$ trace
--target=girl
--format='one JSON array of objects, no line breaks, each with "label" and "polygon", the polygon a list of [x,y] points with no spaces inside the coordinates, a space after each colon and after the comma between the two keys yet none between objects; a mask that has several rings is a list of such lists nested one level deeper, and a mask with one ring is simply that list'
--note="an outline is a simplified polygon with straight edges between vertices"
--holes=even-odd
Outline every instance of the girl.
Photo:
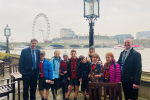
[{"label": "girl", "polygon": [[56,100],[55,94],[54,91],[54,89],[57,95],[57,89],[61,88],[60,87],[60,74],[59,76],[60,64],[61,59],[60,55],[60,51],[56,50],[54,53],[54,57],[51,58],[50,62],[52,66],[53,74],[53,79],[54,83],[55,84],[51,85],[51,88],[53,96],[53,100]]},{"label": "girl", "polygon": [[[103,77],[103,82],[112,83],[116,83],[121,82],[121,69],[119,64],[117,63],[116,62],[114,58],[114,57],[113,53],[109,52],[108,53],[107,52],[105,56],[106,58],[106,63],[105,63],[103,68],[103,72],[102,79]],[[112,91],[111,95],[112,93],[112,100],[114,97],[114,91],[112,87],[111,93]],[[107,96],[109,93],[109,91],[107,87]],[[118,93],[117,91],[117,95],[118,97]],[[118,91],[118,88],[117,89]]]},{"label": "girl", "polygon": [[60,66],[60,70],[59,73],[61,76],[61,81],[63,96],[63,100],[65,100],[65,93],[67,93],[68,87],[67,73],[67,65],[69,60],[68,59],[68,53],[65,51],[63,54],[63,56],[64,60],[61,60]]},{"label": "girl", "polygon": [[[101,80],[102,70],[103,66],[99,60],[99,55],[96,53],[94,53],[92,57],[92,62],[93,60],[92,64],[91,62],[90,73],[88,77],[89,77],[91,82],[101,82]],[[97,87],[96,91],[97,95],[96,93],[97,98],[95,99],[99,100],[99,91]],[[94,89],[92,89],[92,100],[94,99]]]}]

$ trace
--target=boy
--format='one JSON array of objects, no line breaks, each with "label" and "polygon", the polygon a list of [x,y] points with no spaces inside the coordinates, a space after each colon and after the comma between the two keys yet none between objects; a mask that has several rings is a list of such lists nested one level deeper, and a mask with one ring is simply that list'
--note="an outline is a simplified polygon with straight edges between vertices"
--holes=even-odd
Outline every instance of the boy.
[{"label": "boy", "polygon": [[68,87],[67,73],[67,69],[68,59],[68,53],[65,51],[63,54],[63,56],[64,60],[61,60],[60,66],[60,70],[59,73],[61,76],[60,75],[61,79],[61,83],[63,95],[63,100],[65,100],[65,93],[67,93]]},{"label": "boy", "polygon": [[[42,100],[46,100],[48,99],[49,92],[50,86],[50,84],[54,83],[51,81],[52,79],[53,74],[52,69],[51,63],[47,60],[45,58],[45,52],[44,51],[40,51],[40,56],[39,71],[39,77],[38,75],[39,79],[39,92],[41,96]],[[46,89],[46,95],[45,99],[44,99],[43,90]],[[48,80],[48,82],[45,81]]]},{"label": "boy", "polygon": [[[55,84],[51,85],[51,88],[53,96],[53,100],[56,100],[55,93],[57,94],[57,89],[61,88],[60,87],[60,77],[59,73],[60,67],[61,58],[60,55],[60,51],[56,50],[54,53],[54,57],[51,58],[50,63],[52,64],[53,74],[53,79],[54,83]],[[55,88],[55,92],[54,94],[54,90]]]},{"label": "boy", "polygon": [[[88,94],[88,83],[89,79],[88,76],[90,72],[90,67],[91,63],[88,61],[86,61],[86,58],[82,55],[79,56],[79,62],[80,60],[78,67],[78,76],[80,83],[82,80],[81,89],[81,90],[85,99],[86,100],[88,100],[86,96],[86,95],[87,92]],[[86,91],[86,92],[85,94],[85,89]]]},{"label": "boy", "polygon": [[80,83],[78,78],[77,75],[77,60],[78,60],[76,56],[77,55],[76,50],[71,50],[70,56],[71,54],[71,59],[70,59],[68,64],[67,67],[67,75],[69,82],[68,91],[66,95],[66,100],[68,100],[68,98],[69,96],[73,85],[75,85],[75,93],[74,100],[76,100],[78,93]]},{"label": "boy", "polygon": [[[91,82],[101,82],[102,80],[101,81],[102,70],[103,66],[99,60],[98,62],[99,58],[99,55],[96,53],[94,53],[92,57],[92,61],[93,61],[90,67],[90,74],[87,76],[89,77]],[[97,98],[95,99],[99,100],[99,96],[98,93],[99,95],[99,90],[97,89],[96,88]],[[94,89],[92,89],[92,100],[94,96]]]}]

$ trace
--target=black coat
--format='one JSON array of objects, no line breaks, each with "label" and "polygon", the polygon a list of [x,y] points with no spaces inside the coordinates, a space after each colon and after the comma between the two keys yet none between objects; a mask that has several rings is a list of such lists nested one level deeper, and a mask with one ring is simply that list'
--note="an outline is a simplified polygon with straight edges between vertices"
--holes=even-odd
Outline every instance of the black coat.
[{"label": "black coat", "polygon": [[78,73],[77,74],[79,79],[82,78],[82,81],[89,81],[88,74],[89,76],[90,71],[90,67],[91,63],[87,61],[85,64],[82,64],[81,61],[78,65]]},{"label": "black coat", "polygon": [[[140,85],[140,82],[142,70],[141,55],[140,53],[136,51],[132,48],[130,51],[130,52],[126,59],[124,63],[123,69],[123,73],[122,80],[123,85],[131,85],[133,84]],[[122,52],[121,52],[118,62],[118,63],[121,67],[122,59],[123,55],[125,50]]]}]

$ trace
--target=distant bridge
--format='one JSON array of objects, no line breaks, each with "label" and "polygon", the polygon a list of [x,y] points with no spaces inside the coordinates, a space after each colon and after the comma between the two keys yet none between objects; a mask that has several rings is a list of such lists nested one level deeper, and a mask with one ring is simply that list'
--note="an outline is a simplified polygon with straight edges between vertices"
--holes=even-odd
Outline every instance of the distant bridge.
[{"label": "distant bridge", "polygon": [[[87,44],[77,44],[73,43],[75,44],[67,43],[38,43],[37,46],[38,49],[47,49],[45,48],[50,47],[54,49],[65,49],[69,48],[73,49],[78,48],[87,48],[90,46]],[[12,49],[22,46],[30,46],[30,43],[23,42],[21,43],[9,43],[9,48]],[[99,44],[98,43],[97,45],[96,43],[95,48],[113,47],[114,45]],[[0,43],[0,50],[6,50],[6,43]]]}]

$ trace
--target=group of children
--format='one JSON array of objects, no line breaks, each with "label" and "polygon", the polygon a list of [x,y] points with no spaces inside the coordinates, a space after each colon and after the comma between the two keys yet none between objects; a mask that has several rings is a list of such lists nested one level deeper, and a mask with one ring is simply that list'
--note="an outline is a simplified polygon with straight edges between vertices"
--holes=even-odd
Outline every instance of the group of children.
[{"label": "group of children", "polygon": [[[85,99],[86,100],[88,100],[86,96],[87,93],[88,95],[88,83],[89,81],[94,82],[103,82],[107,76],[106,75],[104,72],[105,68],[103,66],[101,61],[99,61],[100,59],[99,55],[97,53],[93,53],[92,56],[92,62],[87,61],[87,59],[82,55],[78,56],[80,57],[78,59],[77,56],[76,50],[72,49],[70,53],[71,57],[69,59],[68,57],[68,53],[65,51],[63,54],[63,61],[60,56],[60,51],[56,50],[54,53],[54,57],[52,57],[50,61],[46,60],[45,57],[45,52],[43,51],[40,52],[40,60],[41,60],[39,64],[39,92],[43,100],[47,100],[49,92],[50,87],[53,95],[53,100],[56,100],[55,94],[57,94],[57,90],[62,86],[63,100],[68,100],[69,97],[71,92],[72,87],[74,86],[75,90],[74,100],[76,100],[78,94],[80,82],[81,82],[81,90]],[[46,89],[46,95],[45,99],[44,99],[43,90]],[[102,78],[103,77],[105,78]],[[98,94],[98,91],[97,92]]]}]

